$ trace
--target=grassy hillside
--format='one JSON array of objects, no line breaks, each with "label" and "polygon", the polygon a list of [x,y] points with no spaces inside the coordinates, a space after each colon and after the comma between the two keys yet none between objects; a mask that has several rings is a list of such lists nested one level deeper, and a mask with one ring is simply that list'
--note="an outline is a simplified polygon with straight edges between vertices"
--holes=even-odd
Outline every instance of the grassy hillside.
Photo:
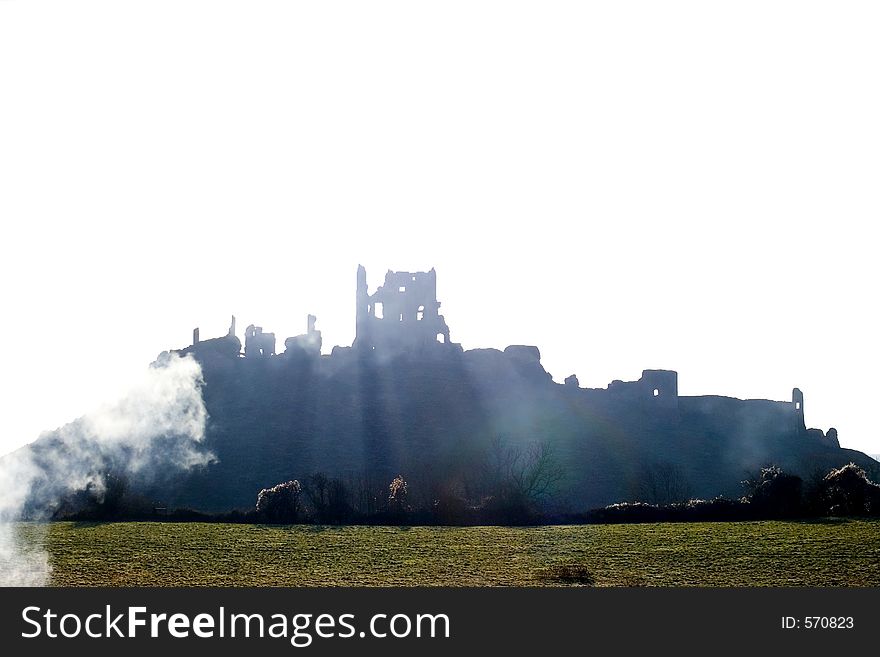
[{"label": "grassy hillside", "polygon": [[[49,524],[46,543],[53,569],[52,584],[60,586],[194,585],[199,586],[437,586],[556,585],[577,581],[602,586],[880,586],[880,521],[832,521],[816,522],[766,522],[576,526],[525,528],[491,527],[446,528],[269,526],[181,523]],[[37,540],[42,528],[32,525],[19,525],[21,532]]]}]

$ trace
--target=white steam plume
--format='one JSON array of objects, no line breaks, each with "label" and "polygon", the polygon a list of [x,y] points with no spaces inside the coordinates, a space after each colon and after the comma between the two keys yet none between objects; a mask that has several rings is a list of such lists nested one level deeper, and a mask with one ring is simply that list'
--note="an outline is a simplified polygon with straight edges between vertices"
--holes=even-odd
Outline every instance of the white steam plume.
[{"label": "white steam plume", "polygon": [[23,515],[38,520],[47,518],[65,495],[87,488],[100,495],[105,487],[105,476],[109,469],[117,475],[133,476],[143,483],[154,480],[157,475],[210,463],[214,457],[202,447],[207,414],[201,392],[203,381],[200,365],[191,357],[165,353],[146,371],[141,379],[119,399],[53,432],[44,434],[40,440],[0,459],[0,586],[34,586],[49,583],[50,563],[41,538],[45,535],[45,526],[21,523]]}]

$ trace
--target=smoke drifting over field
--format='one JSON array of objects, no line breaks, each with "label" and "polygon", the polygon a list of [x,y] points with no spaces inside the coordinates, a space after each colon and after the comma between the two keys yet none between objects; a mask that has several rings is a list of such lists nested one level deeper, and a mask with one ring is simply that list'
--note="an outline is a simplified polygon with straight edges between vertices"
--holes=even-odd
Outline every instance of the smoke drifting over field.
[{"label": "smoke drifting over field", "polygon": [[207,464],[214,458],[203,446],[207,413],[201,392],[203,381],[201,367],[193,358],[164,354],[128,391],[117,400],[43,437],[37,447],[30,445],[0,459],[0,584],[7,586],[43,585],[48,581],[50,566],[46,551],[21,537],[22,526],[14,522],[23,518],[38,520],[48,517],[65,495],[87,489],[99,497],[103,494],[108,473],[149,482],[168,472]]}]

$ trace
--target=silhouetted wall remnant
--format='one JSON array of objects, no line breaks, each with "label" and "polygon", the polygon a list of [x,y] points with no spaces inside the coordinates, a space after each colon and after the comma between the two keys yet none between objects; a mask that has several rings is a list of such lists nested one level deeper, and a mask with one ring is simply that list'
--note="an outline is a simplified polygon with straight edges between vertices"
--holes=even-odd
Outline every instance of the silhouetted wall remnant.
[{"label": "silhouetted wall remnant", "polygon": [[638,381],[625,382],[620,380],[614,380],[608,385],[607,390],[611,398],[617,403],[625,403],[667,419],[677,416],[679,409],[679,401],[677,379],[677,372],[669,370],[644,370]]},{"label": "silhouetted wall remnant", "polygon": [[285,341],[285,354],[288,355],[304,352],[311,355],[321,355],[322,340],[321,331],[315,329],[316,316],[309,314],[307,317],[307,332],[302,335],[288,337]]},{"label": "silhouetted wall remnant", "polygon": [[245,358],[263,358],[275,355],[275,343],[276,341],[274,333],[264,333],[262,327],[250,325],[246,328],[245,335]]},{"label": "silhouetted wall remnant", "polygon": [[564,384],[571,387],[578,388],[580,385],[579,380],[576,374],[572,374],[564,379]]},{"label": "silhouetted wall remnant", "polygon": [[825,436],[828,441],[836,447],[840,447],[837,428],[829,428]]},{"label": "silhouetted wall remnant", "polygon": [[436,297],[436,273],[433,268],[427,272],[387,272],[384,283],[371,295],[368,291],[365,268],[359,265],[357,272],[356,317],[356,336],[353,346],[359,349],[405,350],[427,346],[436,343],[451,345],[449,329],[443,316],[439,314],[440,303]]},{"label": "silhouetted wall remnant", "polygon": [[182,350],[175,350],[175,353],[179,353],[183,355],[190,353],[200,358],[206,358],[214,356],[218,356],[230,358],[235,358],[239,357],[241,350],[241,342],[235,335],[233,329],[226,335],[221,337],[204,340],[200,340],[200,330],[197,326],[193,331],[192,345]]},{"label": "silhouetted wall remnant", "polygon": [[678,412],[678,391],[677,372],[668,370],[643,370],[640,382],[643,391],[642,398],[652,404],[654,408]]},{"label": "silhouetted wall remnant", "polygon": [[538,347],[530,345],[509,345],[504,349],[504,353],[514,359],[527,363],[540,363],[541,357]]},{"label": "silhouetted wall remnant", "polygon": [[512,363],[521,376],[537,381],[552,381],[551,375],[545,371],[540,361],[541,357],[538,347],[530,345],[508,345],[503,352]]},{"label": "silhouetted wall remnant", "polygon": [[617,395],[641,399],[654,400],[658,402],[662,400],[674,400],[678,397],[677,378],[677,372],[670,370],[643,370],[641,376],[638,381],[631,381],[613,380],[606,389]]},{"label": "silhouetted wall remnant", "polygon": [[796,410],[803,414],[803,410],[804,398],[802,391],[798,388],[794,388],[792,392],[792,403],[795,404],[795,410]]},{"label": "silhouetted wall remnant", "polygon": [[806,435],[810,438],[816,441],[822,441],[839,448],[840,447],[837,430],[833,427],[828,430],[827,433],[820,429],[814,428],[806,429]]},{"label": "silhouetted wall remnant", "polygon": [[801,390],[795,387],[792,392],[792,403],[795,413],[794,423],[795,425],[795,429],[803,432],[806,428],[804,417],[804,396]]}]

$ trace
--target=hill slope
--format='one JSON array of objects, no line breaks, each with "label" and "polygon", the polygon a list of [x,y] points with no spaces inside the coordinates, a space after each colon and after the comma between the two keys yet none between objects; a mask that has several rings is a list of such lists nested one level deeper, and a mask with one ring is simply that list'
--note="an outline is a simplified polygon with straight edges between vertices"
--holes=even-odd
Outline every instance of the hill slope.
[{"label": "hill slope", "polygon": [[501,437],[508,446],[524,446],[536,440],[549,443],[565,477],[558,499],[569,508],[584,509],[636,497],[646,472],[672,472],[692,496],[739,495],[741,480],[769,462],[806,477],[852,461],[869,468],[877,464],[860,452],[839,448],[835,438],[805,427],[791,402],[668,395],[658,402],[657,373],[646,372],[641,382],[615,383],[606,390],[588,390],[554,383],[542,368],[536,348],[516,347],[503,351],[436,349],[384,358],[343,348],[326,357],[299,353],[266,358],[237,358],[211,352],[194,354],[202,364],[205,379],[204,396],[209,415],[206,445],[218,459],[214,464],[165,481],[149,493],[171,505],[216,511],[251,507],[260,488],[318,472],[360,480],[364,492],[381,490],[396,473],[404,473],[415,495],[465,485],[477,477],[494,440]]}]

